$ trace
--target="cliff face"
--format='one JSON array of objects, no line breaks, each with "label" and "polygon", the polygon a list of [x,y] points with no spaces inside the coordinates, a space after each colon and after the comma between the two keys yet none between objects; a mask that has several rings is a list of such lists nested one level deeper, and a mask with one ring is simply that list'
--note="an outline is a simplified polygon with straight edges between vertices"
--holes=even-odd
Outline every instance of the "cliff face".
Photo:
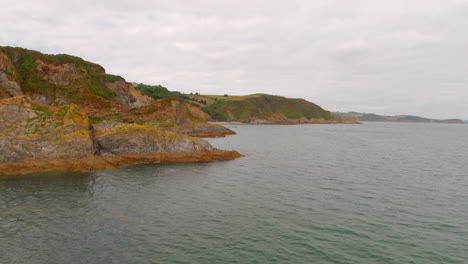
[{"label": "cliff face", "polygon": [[144,106],[150,104],[151,99],[136,91],[132,84],[128,83],[121,77],[107,74],[101,66],[73,56],[63,54],[55,55],[48,55],[33,51],[20,48],[0,47],[0,99],[26,94],[31,95],[39,95],[43,97],[44,101],[56,104],[65,104],[74,103],[78,105],[85,104],[92,105],[97,108],[104,108],[98,104],[100,99],[104,99],[108,101],[107,107],[116,105],[131,108]]},{"label": "cliff face", "polygon": [[0,175],[17,174],[41,171],[106,169],[131,164],[137,162],[155,162],[223,160],[238,158],[240,154],[234,151],[224,151],[216,150],[205,140],[163,130],[151,125],[125,124],[112,122],[93,126],[86,113],[74,104],[58,106],[47,106],[26,96],[21,96],[0,100]]},{"label": "cliff face", "polygon": [[96,139],[101,155],[115,154],[150,153],[192,152],[205,151],[211,151],[215,150],[208,142],[204,140],[159,129],[148,125],[126,124],[115,125],[99,127],[96,130]]},{"label": "cliff face", "polygon": [[16,97],[10,99],[0,100],[1,104],[0,109],[0,125],[1,129],[0,140],[0,162],[17,161],[32,158],[52,158],[56,159],[79,158],[93,155],[96,151],[93,144],[89,121],[85,113],[80,110],[76,105],[67,105],[55,108],[50,108],[39,105],[25,97]]},{"label": "cliff face", "polygon": [[0,175],[28,173],[40,171],[108,169],[139,162],[207,161],[232,159],[242,156],[234,151],[222,151],[214,149],[207,141],[178,133],[195,134],[200,130],[214,131],[221,136],[233,131],[207,123],[201,111],[194,109],[184,101],[168,99],[161,101],[156,101],[142,94],[120,76],[110,75],[99,65],[65,54],[47,55],[34,51],[18,48],[0,47]]},{"label": "cliff face", "polygon": [[74,104],[80,107],[82,111],[88,115],[91,123],[108,121],[128,123],[135,122],[147,122],[166,130],[200,136],[199,131],[207,131],[206,136],[222,136],[235,133],[223,127],[212,125],[207,123],[203,112],[182,100],[172,101],[169,108],[164,101],[158,102],[136,90],[133,84],[126,82],[123,77],[107,74],[102,66],[84,60],[80,58],[64,54],[54,55],[48,55],[33,51],[20,48],[0,47],[0,99],[26,95],[47,106],[58,106],[70,104]]},{"label": "cliff face", "polygon": [[128,106],[132,108],[144,107],[145,106],[150,105],[152,100],[148,97],[135,90],[133,85],[124,81],[125,80],[120,80],[113,83],[109,82],[105,83],[106,88],[113,92],[115,96],[114,101],[115,103]]},{"label": "cliff face", "polygon": [[153,101],[150,105],[136,109],[134,109],[123,116],[124,119],[129,122],[142,122],[157,126],[165,130],[200,137],[214,137],[235,134],[233,131],[219,125],[211,124],[206,121],[209,117],[206,113],[202,111],[197,107],[191,105],[184,101],[184,100],[172,98],[165,98]]},{"label": "cliff face", "polygon": [[23,93],[19,85],[15,80],[16,76],[14,75],[15,69],[10,60],[6,54],[0,51],[0,99],[23,95]]}]

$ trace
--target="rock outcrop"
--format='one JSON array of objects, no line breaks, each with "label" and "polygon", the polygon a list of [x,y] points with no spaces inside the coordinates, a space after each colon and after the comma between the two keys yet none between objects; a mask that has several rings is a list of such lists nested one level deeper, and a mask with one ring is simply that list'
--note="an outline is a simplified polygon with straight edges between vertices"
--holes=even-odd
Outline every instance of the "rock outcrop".
[{"label": "rock outcrop", "polygon": [[57,65],[47,63],[39,59],[35,60],[36,66],[36,70],[41,78],[47,83],[57,86],[68,86],[79,80],[81,78],[83,78],[86,73],[84,72],[80,72],[76,66],[72,63],[68,63]]},{"label": "rock outcrop", "polygon": [[19,174],[41,171],[78,170],[107,169],[127,165],[137,162],[169,162],[192,161],[223,160],[233,159],[242,156],[234,151],[223,151],[215,149],[205,140],[163,130],[155,126],[109,122],[93,126],[85,112],[76,104],[57,106],[49,106],[25,96],[10,98],[0,100],[0,175]]},{"label": "rock outcrop", "polygon": [[15,68],[11,62],[6,54],[0,51],[0,99],[5,98],[13,97],[23,95],[23,93],[19,85],[15,80],[16,79]]},{"label": "rock outcrop", "polygon": [[80,110],[77,105],[68,105],[56,108],[42,106],[25,97],[16,97],[16,98],[0,100],[0,126],[2,131],[0,135],[0,162],[5,162],[22,160],[31,158],[44,159],[58,159],[79,158],[91,156],[96,152],[93,142],[89,120],[85,113]]},{"label": "rock outcrop", "polygon": [[118,104],[126,105],[132,108],[144,107],[145,106],[150,105],[152,100],[148,97],[135,90],[133,84],[124,81],[124,80],[120,80],[115,82],[108,82],[104,85],[115,94],[114,98],[114,102]]},{"label": "rock outcrop", "polygon": [[116,154],[149,153],[193,152],[204,151],[211,151],[215,150],[207,141],[189,136],[162,130],[153,126],[133,124],[112,124],[109,126],[97,126],[95,136],[101,155]]},{"label": "rock outcrop", "polygon": [[198,108],[190,105],[182,100],[172,100],[167,105],[165,100],[160,102],[156,101],[136,90],[133,84],[125,81],[122,77],[106,73],[104,68],[99,65],[84,60],[80,58],[64,54],[54,55],[48,55],[33,51],[20,48],[0,47],[0,99],[26,95],[43,104],[51,106],[58,106],[74,104],[90,117],[91,122],[110,121],[147,123],[165,130],[199,136],[222,136],[235,133],[229,129],[207,123],[208,116]]},{"label": "rock outcrop", "polygon": [[235,134],[235,132],[227,128],[220,125],[208,123],[206,120],[208,115],[196,107],[189,104],[183,100],[174,98],[166,98],[162,99],[154,100],[150,105],[132,110],[124,114],[123,118],[128,122],[141,122],[153,125],[165,130],[189,135],[199,137],[222,137],[226,135],[230,135]]}]

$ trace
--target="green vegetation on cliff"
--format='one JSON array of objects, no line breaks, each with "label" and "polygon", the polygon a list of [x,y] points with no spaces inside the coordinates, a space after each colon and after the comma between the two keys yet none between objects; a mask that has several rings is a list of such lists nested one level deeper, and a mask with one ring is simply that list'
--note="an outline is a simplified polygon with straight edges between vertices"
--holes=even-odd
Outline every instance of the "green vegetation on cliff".
[{"label": "green vegetation on cliff", "polygon": [[[83,99],[80,95],[77,90],[80,89],[88,90],[91,94],[102,97],[109,100],[113,97],[114,93],[104,86],[106,82],[114,82],[125,79],[117,75],[106,74],[104,68],[97,64],[86,61],[78,57],[65,54],[50,55],[27,49],[15,47],[0,47],[0,51],[6,54],[12,63],[16,71],[6,73],[12,80],[18,82],[24,92],[39,93],[46,95],[53,98],[58,95],[62,95],[75,102]],[[54,81],[54,74],[57,74],[57,70],[62,70],[64,75],[69,74],[67,81],[64,81],[68,76],[60,76],[60,81]],[[74,67],[64,68],[58,68],[66,64],[72,64]],[[51,68],[50,65],[58,67],[55,69]],[[49,78],[51,81],[45,81]]]},{"label": "green vegetation on cliff", "polygon": [[205,140],[164,130],[155,125],[115,122],[108,122],[95,126],[91,124],[87,113],[76,104],[68,104],[59,106],[43,105],[27,96],[17,96],[8,98],[0,99],[0,175],[11,175],[45,171],[82,171],[100,169],[107,169],[142,162],[180,162],[222,160],[234,159],[243,156],[235,151],[221,151],[214,148]]},{"label": "green vegetation on cliff", "polygon": [[[162,85],[148,85],[140,84],[135,87],[119,76],[106,74],[104,68],[97,64],[89,62],[77,57],[64,54],[50,55],[22,48],[12,47],[0,47],[0,99],[5,98],[24,95],[41,100],[47,104],[55,104],[74,103],[80,106],[89,116],[94,124],[98,124],[104,121],[142,122],[152,122],[169,126],[185,127],[206,123],[206,120],[251,122],[258,123],[309,123],[342,122],[342,120],[334,119],[330,113],[319,106],[303,99],[295,99],[265,94],[256,94],[244,96],[213,95],[185,94],[175,91],[170,91]],[[152,101],[151,98],[160,102]],[[171,98],[177,99],[168,101]]]},{"label": "green vegetation on cliff", "polygon": [[237,121],[264,120],[272,122],[281,122],[291,120],[303,120],[305,121],[315,119],[328,120],[332,119],[331,113],[327,111],[315,104],[302,99],[294,99],[278,96],[263,94],[258,94],[247,96],[205,96],[213,100],[206,106],[201,108],[214,119],[218,121]]},{"label": "green vegetation on cliff", "polygon": [[170,91],[165,87],[161,85],[149,85],[141,84],[141,83],[137,85],[136,84],[135,89],[140,91],[144,94],[156,100],[159,99],[168,98],[172,97],[173,98],[177,98],[182,99],[189,100],[189,96],[178,91]]},{"label": "green vegetation on cliff", "polygon": [[332,120],[336,121],[330,113],[319,106],[303,99],[293,99],[284,97],[265,94],[255,94],[243,96],[213,95],[201,95],[197,93],[185,94],[178,92],[169,91],[167,88],[160,85],[149,85],[140,84],[135,87],[146,95],[154,99],[168,98],[170,97],[182,99],[201,109],[210,116],[212,120],[221,121],[260,122],[282,123],[299,122],[324,122]]}]

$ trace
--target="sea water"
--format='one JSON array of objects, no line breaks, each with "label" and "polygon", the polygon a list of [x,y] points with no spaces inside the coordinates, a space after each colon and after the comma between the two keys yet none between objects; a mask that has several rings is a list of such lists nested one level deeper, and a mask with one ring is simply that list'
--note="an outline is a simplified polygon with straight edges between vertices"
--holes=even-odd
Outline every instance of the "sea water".
[{"label": "sea water", "polygon": [[237,150],[246,156],[232,161],[172,164],[141,164],[114,170],[79,173],[50,173],[0,178],[0,263],[84,263],[356,263],[362,264],[389,263],[468,263],[468,125],[389,123],[366,123],[361,125],[309,125],[287,126],[261,125],[229,125],[238,135],[209,140],[216,148]]}]

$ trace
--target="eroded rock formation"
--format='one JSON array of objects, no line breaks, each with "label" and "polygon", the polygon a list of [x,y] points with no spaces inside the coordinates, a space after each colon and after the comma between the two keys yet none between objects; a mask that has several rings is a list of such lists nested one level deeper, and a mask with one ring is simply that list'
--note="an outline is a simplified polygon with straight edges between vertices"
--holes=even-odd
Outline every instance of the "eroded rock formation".
[{"label": "eroded rock formation", "polygon": [[0,100],[0,175],[19,174],[40,171],[85,170],[113,168],[138,162],[168,162],[222,160],[232,159],[242,156],[234,151],[221,151],[214,148],[205,140],[163,130],[155,126],[112,122],[106,122],[93,127],[86,113],[76,104],[57,106],[49,106],[25,96],[10,98]]},{"label": "eroded rock formation", "polygon": [[59,106],[74,104],[90,117],[91,122],[112,121],[131,123],[147,123],[165,130],[203,137],[222,136],[235,133],[229,129],[216,125],[209,124],[206,120],[208,116],[198,108],[193,106],[182,100],[172,99],[154,100],[135,89],[134,85],[125,81],[123,77],[107,74],[104,68],[98,65],[73,56],[63,54],[55,55],[48,55],[33,51],[20,48],[0,47],[0,99],[26,95],[43,104],[51,106]]}]

